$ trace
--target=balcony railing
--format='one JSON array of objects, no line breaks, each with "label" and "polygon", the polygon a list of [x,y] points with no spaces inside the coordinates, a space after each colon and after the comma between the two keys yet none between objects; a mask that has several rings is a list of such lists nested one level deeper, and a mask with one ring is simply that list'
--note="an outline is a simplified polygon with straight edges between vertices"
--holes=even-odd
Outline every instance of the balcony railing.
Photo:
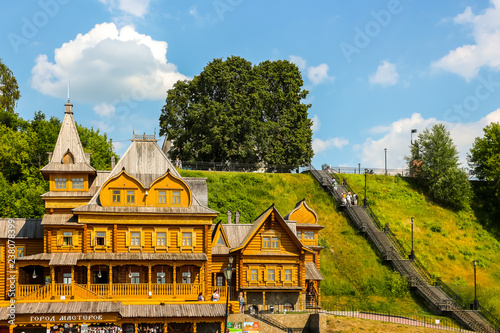
[{"label": "balcony railing", "polygon": [[[62,295],[68,299],[90,299],[113,298],[117,299],[135,297],[163,297],[168,296],[186,298],[196,300],[199,293],[203,291],[203,285],[198,283],[190,284],[151,284],[151,290],[148,283],[132,284],[88,284],[90,285],[73,283],[75,284],[54,283],[56,284],[38,285],[19,285],[17,291],[17,300],[38,300],[59,299]],[[221,298],[225,297],[225,287],[224,294]]]}]

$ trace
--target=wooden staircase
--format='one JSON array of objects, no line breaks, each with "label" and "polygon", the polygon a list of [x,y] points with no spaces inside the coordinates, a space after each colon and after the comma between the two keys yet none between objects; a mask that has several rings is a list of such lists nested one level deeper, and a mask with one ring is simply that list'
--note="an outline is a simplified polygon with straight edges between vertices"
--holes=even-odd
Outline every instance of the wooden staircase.
[{"label": "wooden staircase", "polygon": [[[474,311],[464,310],[455,300],[459,295],[450,295],[451,291],[445,292],[441,286],[433,281],[429,274],[418,261],[414,261],[406,259],[404,251],[399,243],[387,227],[383,231],[376,223],[376,218],[368,209],[363,206],[354,206],[346,205],[345,210],[347,215],[360,232],[364,233],[367,237],[377,249],[383,258],[397,271],[406,278],[411,288],[415,289],[434,312],[438,314],[447,314],[468,328],[478,332],[496,333],[500,332],[497,319],[493,318],[494,325],[483,317],[479,311]],[[347,184],[344,186],[339,182],[336,192],[332,185],[332,176],[323,170],[317,170],[311,165],[309,170],[325,191],[335,198],[340,207],[342,192],[348,193],[350,189]]]}]

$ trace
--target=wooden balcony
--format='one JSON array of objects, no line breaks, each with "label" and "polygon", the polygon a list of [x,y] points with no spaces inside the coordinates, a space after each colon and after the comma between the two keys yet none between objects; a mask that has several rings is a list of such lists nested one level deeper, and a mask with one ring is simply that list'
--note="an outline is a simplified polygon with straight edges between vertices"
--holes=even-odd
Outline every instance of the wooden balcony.
[{"label": "wooden balcony", "polygon": [[75,283],[71,284],[55,283],[54,284],[38,285],[18,285],[16,297],[18,301],[34,301],[38,300],[65,299],[85,300],[90,299],[116,299],[120,300],[145,298],[154,299],[189,300],[196,301],[199,293],[203,291],[203,284],[182,284],[178,283],[164,284],[150,284],[146,283],[132,284],[119,283],[109,284],[79,284]]}]

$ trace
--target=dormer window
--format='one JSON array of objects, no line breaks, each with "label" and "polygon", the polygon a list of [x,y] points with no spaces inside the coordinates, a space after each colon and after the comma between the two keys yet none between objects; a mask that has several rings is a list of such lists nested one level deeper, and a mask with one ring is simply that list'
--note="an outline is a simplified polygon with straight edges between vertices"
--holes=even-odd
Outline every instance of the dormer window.
[{"label": "dormer window", "polygon": [[127,204],[135,204],[135,191],[127,191]]},{"label": "dormer window", "polygon": [[74,158],[72,154],[68,151],[63,157],[63,161],[62,159],[63,164],[74,164]]},{"label": "dormer window", "polygon": [[113,203],[120,203],[121,199],[120,198],[120,191],[118,190],[114,190],[112,191],[113,197]]},{"label": "dormer window", "polygon": [[165,204],[167,203],[166,192],[167,191],[161,190],[163,191],[158,191],[158,203],[161,204]]},{"label": "dormer window", "polygon": [[304,234],[304,239],[313,240],[315,239],[315,235],[314,231],[305,231]]},{"label": "dormer window", "polygon": [[173,191],[172,194],[172,204],[180,204],[181,202],[181,198],[180,191]]},{"label": "dormer window", "polygon": [[72,189],[84,189],[84,179],[82,178],[72,178]]},{"label": "dormer window", "polygon": [[55,178],[55,188],[58,189],[66,189],[66,178]]}]

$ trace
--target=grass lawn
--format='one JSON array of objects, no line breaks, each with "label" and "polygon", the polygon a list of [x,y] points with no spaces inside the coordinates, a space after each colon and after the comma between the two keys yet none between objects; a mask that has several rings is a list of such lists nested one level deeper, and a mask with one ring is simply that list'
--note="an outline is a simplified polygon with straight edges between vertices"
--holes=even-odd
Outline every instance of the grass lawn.
[{"label": "grass lawn", "polygon": [[299,201],[305,198],[308,205],[318,213],[319,223],[325,227],[320,233],[320,243],[326,248],[322,251],[321,264],[321,271],[325,279],[321,285],[323,301],[330,304],[345,304],[359,309],[387,311],[403,314],[428,314],[424,307],[411,297],[406,281],[398,274],[384,264],[370,244],[348,221],[343,214],[339,213],[333,199],[326,194],[310,174],[275,174],[208,172],[180,170],[182,176],[193,177],[206,177],[209,195],[209,207],[218,211],[220,214],[217,220],[227,221],[226,211],[230,209],[233,213],[237,210],[241,212],[240,223],[250,223],[273,203],[283,216],[292,210]]}]

